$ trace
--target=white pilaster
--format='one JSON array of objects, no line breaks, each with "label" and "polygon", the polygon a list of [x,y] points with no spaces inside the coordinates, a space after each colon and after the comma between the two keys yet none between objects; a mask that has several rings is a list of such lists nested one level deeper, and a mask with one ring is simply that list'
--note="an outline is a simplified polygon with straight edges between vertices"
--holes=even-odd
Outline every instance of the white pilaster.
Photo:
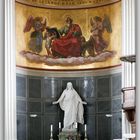
[{"label": "white pilaster", "polygon": [[[123,34],[122,43],[122,56],[134,54],[136,53],[135,50],[135,0],[122,0],[122,20],[123,25],[122,36]],[[123,80],[122,84],[123,88],[125,86],[134,86],[135,84],[135,77],[134,73],[135,65],[133,64],[132,68],[130,63],[124,63],[123,61],[123,67],[126,69],[123,69]]]},{"label": "white pilaster", "polygon": [[4,125],[4,140],[16,140],[16,102],[16,77],[15,52],[15,1],[13,0],[5,0],[5,46],[3,46],[5,49],[5,54],[4,52],[5,58],[5,81],[4,79],[5,84],[4,86],[5,90],[4,97],[5,97],[4,102],[5,111],[4,114],[5,118]]},{"label": "white pilaster", "polygon": [[140,83],[140,60],[139,62],[140,58],[140,0],[136,0],[136,51],[137,49],[136,53],[137,57],[136,55],[136,62],[137,60],[136,65],[137,63],[136,72],[136,78],[137,76],[136,81],[136,106],[137,104],[136,110],[137,114],[136,115],[136,136],[137,140],[139,140],[140,138],[140,132],[139,134],[140,126],[140,85],[139,87]]},{"label": "white pilaster", "polygon": [[[122,56],[130,55],[135,54],[135,0],[122,0],[122,26],[123,24],[122,30],[122,38],[123,36],[122,41]],[[134,68],[135,70],[135,64],[131,65],[130,63],[126,62],[122,62],[122,87],[126,87],[135,86],[135,73]],[[130,133],[130,125],[127,120],[125,116],[125,114],[123,114],[122,117],[122,134],[129,133]]]},{"label": "white pilaster", "polygon": [[2,0],[0,2],[0,140],[4,140],[4,128],[3,130],[4,122],[4,1]]}]

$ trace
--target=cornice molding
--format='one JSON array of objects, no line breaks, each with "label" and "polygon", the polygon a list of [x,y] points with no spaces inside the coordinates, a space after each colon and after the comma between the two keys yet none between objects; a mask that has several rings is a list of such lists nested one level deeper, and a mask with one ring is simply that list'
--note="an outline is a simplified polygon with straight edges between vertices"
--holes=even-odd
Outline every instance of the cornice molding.
[{"label": "cornice molding", "polygon": [[20,67],[16,67],[16,73],[19,74],[27,75],[36,76],[51,77],[80,77],[95,76],[109,75],[110,74],[120,73],[122,72],[121,67],[121,65],[116,67],[104,69],[93,70],[79,71],[52,71],[54,70],[50,71],[45,71],[33,69],[22,68]]},{"label": "cornice molding", "polygon": [[117,2],[119,2],[122,0],[15,0],[15,1],[24,5],[26,5],[30,6],[43,8],[58,9],[75,9],[90,8],[98,7],[108,5],[113,4]]}]

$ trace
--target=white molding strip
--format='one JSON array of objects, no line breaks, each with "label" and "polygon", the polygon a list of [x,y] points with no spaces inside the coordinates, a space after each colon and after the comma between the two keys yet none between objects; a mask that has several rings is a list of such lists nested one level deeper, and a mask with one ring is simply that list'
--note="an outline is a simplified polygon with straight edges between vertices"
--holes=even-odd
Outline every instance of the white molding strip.
[{"label": "white molding strip", "polygon": [[107,75],[111,74],[120,73],[122,72],[121,67],[122,66],[119,66],[117,67],[105,69],[95,70],[78,71],[48,71],[34,70],[22,68],[17,67],[16,69],[16,73],[19,74],[34,76],[52,77],[77,77],[92,76],[100,76]]},{"label": "white molding strip", "polygon": [[123,33],[122,51],[122,55],[128,55],[135,54],[135,0],[122,0],[122,11],[123,15],[122,18],[123,24],[123,28],[122,35]]},{"label": "white molding strip", "polygon": [[[123,36],[122,41],[122,56],[129,55],[137,54],[135,52],[135,0],[122,0],[122,22],[123,28],[122,32]],[[130,86],[134,86],[135,84],[135,64],[131,65],[130,63],[122,62],[122,87]]]},{"label": "white molding strip", "polygon": [[0,140],[4,140],[4,127],[3,129],[4,123],[4,1],[2,0],[0,0]]},{"label": "white molding strip", "polygon": [[89,2],[88,1],[88,0],[85,1],[84,4],[79,4],[79,1],[77,0],[78,1],[74,0],[74,2],[75,4],[70,3],[73,1],[62,0],[64,1],[60,0],[62,1],[56,0],[52,1],[50,5],[50,1],[52,0],[37,0],[39,1],[35,0],[16,0],[16,2],[26,5],[31,6],[43,8],[58,9],[63,9],[61,10],[68,9],[74,9],[89,8],[95,8],[100,6],[100,7],[112,4],[113,4],[121,1],[119,0],[93,0]]},{"label": "white molding strip", "polygon": [[135,0],[136,2],[136,56],[137,54],[136,59],[137,60],[136,67],[136,106],[137,104],[136,110],[137,114],[136,115],[136,139],[139,140],[140,140],[140,132],[139,134],[140,126],[140,93],[139,95],[140,91],[140,85],[139,87],[140,81],[140,60],[139,62],[140,58],[140,0]]},{"label": "white molding strip", "polygon": [[[122,0],[122,33],[122,56],[131,55],[135,54],[135,0]],[[126,62],[122,62],[122,87],[126,87],[135,86],[135,64],[133,64]],[[128,122],[124,113],[122,113],[122,135],[126,134],[127,133],[131,133],[130,124]],[[123,137],[123,140],[125,140],[127,139]]]},{"label": "white molding strip", "polygon": [[4,102],[5,101],[4,105],[5,109],[4,116],[5,114],[4,129],[4,135],[5,139],[3,140],[17,140],[16,127],[16,89],[16,77],[15,52],[15,1],[13,0],[5,0],[5,47],[5,86],[5,93],[4,93],[5,98]]}]

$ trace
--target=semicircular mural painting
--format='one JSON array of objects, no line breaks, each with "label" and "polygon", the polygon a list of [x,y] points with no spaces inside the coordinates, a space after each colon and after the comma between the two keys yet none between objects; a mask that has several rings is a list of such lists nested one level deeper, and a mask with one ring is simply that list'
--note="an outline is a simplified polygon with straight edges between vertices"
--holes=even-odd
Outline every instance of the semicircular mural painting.
[{"label": "semicircular mural painting", "polygon": [[27,5],[16,2],[16,62],[17,66],[29,68],[36,68],[50,70],[76,70],[89,69],[109,67],[115,66],[120,64],[120,59],[119,61],[121,46],[121,2],[118,1],[112,4],[96,7],[91,8],[69,9],[53,9],[37,7]]}]

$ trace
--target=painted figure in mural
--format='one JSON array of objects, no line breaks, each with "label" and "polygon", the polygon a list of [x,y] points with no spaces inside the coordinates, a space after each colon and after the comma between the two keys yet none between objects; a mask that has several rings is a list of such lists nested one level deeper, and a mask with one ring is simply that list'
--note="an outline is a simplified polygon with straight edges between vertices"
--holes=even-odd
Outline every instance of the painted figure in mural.
[{"label": "painted figure in mural", "polygon": [[73,21],[73,19],[69,17],[67,17],[65,23],[66,21],[66,25],[59,30],[59,31],[61,35],[61,37],[60,38],[53,41],[52,44],[52,51],[54,56],[69,57],[76,57],[80,56],[81,52],[81,38],[82,32],[80,26],[78,24],[74,24]]},{"label": "painted figure in mural", "polygon": [[[94,40],[90,37],[90,39],[86,41],[85,37],[83,35],[81,38],[81,43],[82,41],[81,46],[81,56],[85,57],[87,55],[88,56],[95,56],[94,45],[95,44]],[[87,53],[88,54],[86,54],[86,53]]]},{"label": "painted figure in mural", "polygon": [[44,37],[45,41],[46,39],[45,43],[45,47],[47,51],[47,55],[50,56],[52,56],[51,45],[52,45],[52,41],[55,39],[60,37],[60,36],[56,28],[54,28],[46,27],[46,31]]},{"label": "painted figure in mural", "polygon": [[90,56],[98,55],[99,54],[108,47],[109,43],[103,38],[103,34],[105,30],[105,28],[108,33],[112,33],[112,29],[110,20],[108,16],[106,15],[104,15],[104,19],[100,18],[102,17],[95,16],[95,17],[90,19],[90,23],[92,28],[91,29],[90,31],[91,33],[89,40],[82,44],[83,51],[82,52],[84,56],[85,51],[88,51]]},{"label": "painted figure in mural", "polygon": [[84,123],[83,114],[84,110],[83,108],[83,104],[87,104],[86,102],[82,101],[80,97],[73,87],[72,83],[68,81],[66,89],[63,92],[60,97],[57,101],[53,102],[53,104],[55,104],[59,103],[60,107],[64,112],[64,125],[63,130],[70,130],[75,128],[75,125],[77,122],[82,124]]},{"label": "painted figure in mural", "polygon": [[44,21],[42,17],[37,17],[33,18],[31,15],[27,20],[24,30],[24,32],[29,32],[33,27],[34,31],[31,33],[30,38],[30,39],[28,43],[28,47],[32,52],[36,53],[40,53],[42,50],[43,36],[42,32],[45,30],[46,26],[46,18]]}]

